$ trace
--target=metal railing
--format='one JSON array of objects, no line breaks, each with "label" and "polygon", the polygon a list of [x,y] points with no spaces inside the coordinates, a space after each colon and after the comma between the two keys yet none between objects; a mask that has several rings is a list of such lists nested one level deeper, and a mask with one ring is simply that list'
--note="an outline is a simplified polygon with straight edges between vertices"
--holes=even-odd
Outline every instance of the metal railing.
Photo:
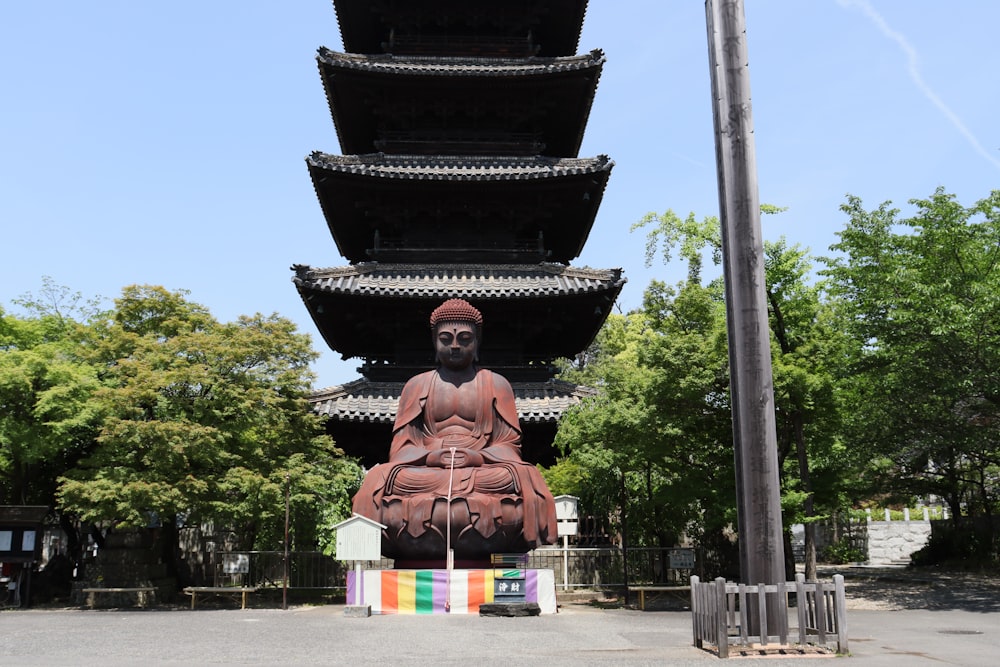
[{"label": "metal railing", "polygon": [[[567,547],[554,546],[536,549],[528,554],[527,568],[554,570],[556,586],[562,589],[622,589],[625,585],[622,551],[619,547]],[[280,551],[241,551],[237,552],[215,552],[215,586],[234,585],[281,589],[285,583],[284,553]],[[288,574],[288,589],[346,590],[346,573],[353,565],[316,551],[289,553]],[[688,568],[671,568],[670,562],[673,549],[633,548],[628,550],[628,583],[632,585],[647,584],[686,585],[692,570]],[[365,569],[391,569],[394,563],[391,559],[365,562]]]}]

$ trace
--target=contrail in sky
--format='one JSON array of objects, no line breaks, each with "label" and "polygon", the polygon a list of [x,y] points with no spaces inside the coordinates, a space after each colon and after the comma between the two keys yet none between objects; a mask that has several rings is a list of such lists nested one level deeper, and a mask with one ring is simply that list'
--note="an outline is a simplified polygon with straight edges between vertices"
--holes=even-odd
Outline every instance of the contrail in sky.
[{"label": "contrail in sky", "polygon": [[955,112],[950,109],[924,80],[919,70],[919,58],[916,50],[902,34],[892,29],[878,12],[873,8],[868,0],[837,0],[842,7],[855,7],[861,10],[887,38],[895,42],[907,57],[909,74],[910,78],[917,87],[945,116],[948,120],[966,139],[970,143],[974,150],[998,168],[1000,168],[1000,161],[987,151],[973,134],[965,125]]}]

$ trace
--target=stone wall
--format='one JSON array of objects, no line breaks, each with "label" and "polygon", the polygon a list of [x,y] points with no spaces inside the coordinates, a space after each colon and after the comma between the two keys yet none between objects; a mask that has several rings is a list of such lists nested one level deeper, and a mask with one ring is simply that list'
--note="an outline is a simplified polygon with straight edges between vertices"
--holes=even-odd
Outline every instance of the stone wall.
[{"label": "stone wall", "polygon": [[[871,565],[890,565],[908,564],[912,554],[925,546],[931,534],[931,521],[926,519],[920,520],[875,521],[869,520],[858,523],[853,521],[848,525],[843,523],[835,527],[831,522],[821,522],[817,524],[816,538],[818,555],[821,559],[823,549],[839,539],[848,538],[854,546],[867,554],[866,562]],[[804,531],[801,524],[794,524],[792,528],[792,547],[796,563],[802,563],[804,559]]]},{"label": "stone wall", "polygon": [[925,546],[931,534],[931,522],[924,520],[913,520],[909,521],[868,521],[868,564],[875,565],[908,564],[912,554]]}]

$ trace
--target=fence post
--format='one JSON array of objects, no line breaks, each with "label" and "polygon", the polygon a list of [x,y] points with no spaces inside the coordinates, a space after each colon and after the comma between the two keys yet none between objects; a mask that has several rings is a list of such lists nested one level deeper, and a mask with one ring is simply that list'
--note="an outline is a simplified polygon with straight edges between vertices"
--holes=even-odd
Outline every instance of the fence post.
[{"label": "fence post", "polygon": [[747,585],[742,583],[738,585],[739,613],[739,617],[737,621],[735,614],[736,605],[734,604],[732,608],[733,621],[734,625],[738,623],[740,634],[740,642],[743,646],[749,643],[748,633],[749,621],[749,608],[747,590]]},{"label": "fence post", "polygon": [[689,579],[690,587],[693,638],[693,645],[700,648],[701,644],[699,639],[700,635],[699,630],[699,615],[700,609],[698,603],[697,591],[699,583],[699,576],[693,575]]},{"label": "fence post", "polygon": [[776,585],[777,602],[776,607],[778,611],[777,626],[777,632],[779,639],[779,643],[783,645],[787,643],[788,637],[788,614],[786,584],[783,582]]},{"label": "fence post", "polygon": [[814,597],[815,603],[815,619],[818,635],[817,640],[819,644],[826,644],[826,632],[828,627],[826,594],[823,584],[818,581],[813,583],[815,591]]},{"label": "fence post", "polygon": [[807,605],[808,605],[805,588],[805,576],[801,573],[797,573],[795,577],[797,613],[799,628],[799,644],[805,644],[807,639]]},{"label": "fence post", "polygon": [[715,601],[716,609],[715,617],[717,621],[717,641],[719,656],[721,658],[728,658],[728,626],[726,616],[726,581],[724,577],[715,578],[716,590]]},{"label": "fence post", "polygon": [[835,591],[836,622],[838,641],[838,653],[844,654],[848,654],[848,638],[847,621],[846,598],[844,580],[843,575],[837,574],[833,576]]},{"label": "fence post", "polygon": [[762,646],[768,644],[768,623],[769,619],[767,614],[766,587],[764,583],[757,584],[757,597],[759,620],[759,641]]}]

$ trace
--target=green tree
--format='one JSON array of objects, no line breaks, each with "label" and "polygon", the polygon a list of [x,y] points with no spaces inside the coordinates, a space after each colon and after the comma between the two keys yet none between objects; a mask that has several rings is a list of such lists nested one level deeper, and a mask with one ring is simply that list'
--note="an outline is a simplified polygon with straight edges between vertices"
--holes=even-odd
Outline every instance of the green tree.
[{"label": "green tree", "polygon": [[598,393],[564,416],[556,441],[568,455],[549,473],[556,483],[569,478],[577,488],[557,490],[575,493],[589,511],[614,517],[617,531],[633,546],[672,547],[683,533],[705,547],[710,555],[723,558],[707,565],[715,572],[731,569],[731,545],[722,532],[733,521],[734,481],[726,373],[725,324],[721,302],[706,288],[696,283],[684,283],[676,290],[654,281],[646,292],[643,310],[623,316],[613,315],[599,334],[587,365],[563,376],[598,387]]},{"label": "green tree", "polygon": [[[824,297],[822,285],[811,281],[807,251],[780,241],[764,243],[765,286],[770,324],[778,452],[781,465],[786,524],[796,521],[806,522],[807,572],[815,575],[815,541],[813,522],[821,517],[820,507],[832,509],[843,503],[833,470],[845,460],[843,448],[837,437],[839,413],[834,369],[839,363],[844,337],[836,327]],[[688,284],[701,282],[703,257],[710,256],[715,265],[722,261],[721,232],[718,220],[712,216],[697,220],[693,213],[682,219],[669,209],[663,214],[649,213],[633,229],[647,228],[646,264],[652,263],[658,251],[666,263],[675,250],[688,264]],[[724,299],[722,278],[710,282],[708,292],[718,304]],[[763,204],[761,213],[778,214],[784,209]],[[698,359],[694,351],[687,351],[692,360]],[[814,473],[817,468],[822,472],[817,481]]]},{"label": "green tree", "polygon": [[[1000,191],[966,207],[939,188],[930,198],[911,201],[916,213],[905,218],[887,202],[868,212],[857,197],[849,197],[842,209],[851,218],[833,249],[842,254],[827,260],[827,272],[842,303],[844,323],[859,344],[847,367],[851,390],[851,437],[867,451],[873,463],[869,477],[872,487],[904,496],[940,496],[951,506],[952,516],[995,516],[1000,500],[1000,224]],[[997,553],[997,538],[992,530],[979,543],[979,556]]]},{"label": "green tree", "polygon": [[290,488],[298,547],[312,547],[322,540],[321,522],[333,523],[330,512],[344,511],[347,489],[357,480],[358,468],[340,454],[306,403],[311,377],[308,365],[315,356],[307,336],[296,333],[294,323],[277,316],[244,316],[232,323],[218,323],[203,306],[187,301],[185,292],[147,286],[125,287],[109,318],[92,326],[82,346],[102,385],[88,404],[101,418],[94,451],[61,477],[58,497],[61,508],[89,521],[111,521],[119,525],[146,526],[154,516],[169,529],[176,528],[174,517],[185,516],[188,521],[210,520],[236,529],[244,547],[275,547],[281,543],[286,488]]},{"label": "green tree", "polygon": [[803,522],[805,529],[805,567],[807,579],[816,579],[816,546],[815,523],[844,505],[842,481],[852,478],[852,466],[841,438],[841,411],[837,373],[847,341],[823,296],[823,284],[810,281],[811,264],[807,252],[780,239],[776,242],[765,242],[765,285],[772,336],[772,371],[774,384],[777,440],[779,461],[782,467],[783,503],[786,523]]},{"label": "green tree", "polygon": [[0,310],[0,503],[53,505],[57,477],[93,443],[95,416],[88,406],[88,400],[98,385],[96,369],[78,358],[76,349],[87,319],[96,315],[97,302],[82,303],[81,295],[55,285],[50,278],[45,278],[39,297],[28,294],[14,302],[25,313],[19,317]]}]

